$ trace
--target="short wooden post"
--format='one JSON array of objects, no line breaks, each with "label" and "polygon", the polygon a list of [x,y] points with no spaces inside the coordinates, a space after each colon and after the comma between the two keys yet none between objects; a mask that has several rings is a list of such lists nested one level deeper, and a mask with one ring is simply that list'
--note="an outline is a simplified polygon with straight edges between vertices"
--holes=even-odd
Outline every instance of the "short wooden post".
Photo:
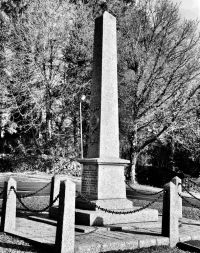
[{"label": "short wooden post", "polygon": [[172,180],[172,182],[176,185],[178,194],[177,207],[178,217],[181,218],[182,218],[182,198],[178,195],[180,194],[181,196],[182,191],[181,180],[180,178],[176,176],[176,178],[175,176]]},{"label": "short wooden post", "polygon": [[16,195],[13,189],[10,188],[13,187],[16,191],[16,186],[17,186],[16,182],[13,178],[9,178],[9,179],[4,185],[4,192],[2,208],[1,227],[1,231],[6,232],[12,232],[15,230],[16,222]]},{"label": "short wooden post", "polygon": [[59,205],[58,218],[56,236],[56,240],[55,244],[56,250],[57,253],[74,253],[75,235],[75,183],[69,180],[60,183],[60,196]]},{"label": "short wooden post", "polygon": [[176,210],[177,206],[177,200],[178,196],[177,192],[177,188],[174,183],[170,182],[164,186],[163,206],[162,226],[162,235],[168,237],[169,237],[170,245],[170,247],[175,247],[179,240],[179,235],[178,218],[178,214]]}]

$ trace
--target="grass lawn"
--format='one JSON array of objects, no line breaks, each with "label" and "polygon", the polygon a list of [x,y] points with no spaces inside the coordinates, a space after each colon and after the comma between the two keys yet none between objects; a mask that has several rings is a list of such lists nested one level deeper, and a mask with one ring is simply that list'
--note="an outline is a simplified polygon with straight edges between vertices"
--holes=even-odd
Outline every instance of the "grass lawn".
[{"label": "grass lawn", "polygon": [[[159,247],[153,247],[141,249],[134,250],[130,251],[131,250],[127,251],[113,251],[112,253],[186,253],[190,251],[184,251],[177,248],[170,249],[169,247],[165,246],[161,246]],[[110,253],[112,252],[108,252]]]},{"label": "grass lawn", "polygon": [[[25,241],[14,237],[9,236],[3,233],[0,233],[0,252],[11,253],[20,253],[24,252],[29,253],[50,253],[48,249],[41,248],[34,246],[36,245],[31,245]],[[184,251],[177,248],[170,249],[169,247],[164,246],[162,247],[153,247],[142,249],[135,250],[131,251],[123,251],[125,253],[168,253],[166,252],[173,253],[177,253],[190,252],[188,251]],[[49,201],[49,197],[30,197],[32,198],[27,198],[23,200],[24,203],[31,208],[36,209],[40,209],[48,205]],[[183,207],[183,216],[187,218],[197,219],[198,220],[200,216],[200,210],[195,208],[187,207]],[[142,200],[134,200],[133,202],[135,206],[142,206],[147,204],[149,202]],[[156,202],[150,207],[157,209],[161,214],[162,212],[162,203],[158,203]],[[17,207],[19,211],[19,209],[23,209],[19,203],[17,203]],[[112,251],[112,253],[116,252],[120,253],[121,251]]]}]

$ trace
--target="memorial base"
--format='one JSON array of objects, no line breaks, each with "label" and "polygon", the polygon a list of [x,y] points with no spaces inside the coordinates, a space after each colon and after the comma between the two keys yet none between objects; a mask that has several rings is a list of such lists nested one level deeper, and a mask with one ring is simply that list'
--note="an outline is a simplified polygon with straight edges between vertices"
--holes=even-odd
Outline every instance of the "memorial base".
[{"label": "memorial base", "polygon": [[[75,218],[76,224],[82,225],[95,226],[100,226],[112,224],[126,223],[137,222],[141,222],[158,221],[158,211],[151,209],[147,209],[137,212],[130,214],[114,214],[107,212],[102,211],[98,209],[98,206],[104,209],[122,212],[132,211],[141,207],[133,207],[132,201],[128,200],[126,197],[126,189],[124,173],[124,168],[129,162],[129,161],[117,158],[87,158],[79,160],[80,163],[83,164],[83,168],[81,190],[81,197],[76,197],[76,213]],[[53,219],[57,217],[57,207],[52,207],[50,210],[50,215]],[[91,205],[90,203],[94,203],[96,205]]]},{"label": "memorial base", "polygon": [[[146,209],[139,212],[134,213],[130,214],[113,214],[102,211],[98,210],[100,211],[84,210],[76,209],[75,218],[76,225],[77,224],[81,225],[94,226],[100,226],[107,225],[124,223],[143,222],[158,221],[158,211],[153,209]],[[115,211],[130,211],[138,209],[140,207],[133,207],[135,208],[127,209],[118,209]]]},{"label": "memorial base", "polygon": [[95,206],[99,206],[103,208],[115,210],[116,209],[129,209],[133,207],[133,205],[131,201],[127,199],[112,199],[96,200],[92,200],[89,202],[95,204],[93,205],[92,205],[85,201],[80,198],[77,198],[76,201],[76,208],[79,209],[88,210],[92,210],[94,211],[99,209]]},{"label": "memorial base", "polygon": [[[94,226],[101,226],[115,224],[125,223],[142,222],[154,222],[158,221],[158,211],[154,209],[145,209],[141,211],[135,213],[129,214],[113,214],[109,213],[99,210],[88,210],[76,209],[75,214],[75,224],[79,225]],[[51,210],[50,214],[51,218],[57,218],[58,211],[58,207],[52,207]],[[133,207],[129,209],[115,209],[115,211],[131,211],[137,209],[141,207]]]},{"label": "memorial base", "polygon": [[126,190],[124,172],[124,167],[130,162],[124,159],[114,158],[86,158],[78,160],[83,166],[82,178],[81,185],[81,193],[91,200],[100,200],[121,199],[126,199]]}]

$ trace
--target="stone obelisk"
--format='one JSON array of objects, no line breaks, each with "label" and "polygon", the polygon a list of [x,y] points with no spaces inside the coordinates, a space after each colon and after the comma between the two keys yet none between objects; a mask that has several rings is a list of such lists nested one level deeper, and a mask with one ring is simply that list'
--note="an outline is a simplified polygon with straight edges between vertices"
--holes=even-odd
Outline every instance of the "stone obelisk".
[{"label": "stone obelisk", "polygon": [[82,193],[86,194],[91,200],[96,200],[104,206],[109,206],[109,201],[112,208],[114,200],[120,199],[120,203],[115,201],[117,208],[120,204],[131,207],[131,203],[126,198],[124,178],[124,165],[130,161],[119,159],[119,126],[118,103],[117,65],[117,47],[116,24],[116,18],[106,11],[103,15],[95,20],[94,48],[93,57],[93,81],[91,89],[90,126],[90,130],[88,152],[88,158],[79,161],[83,164],[82,183]]},{"label": "stone obelisk", "polygon": [[93,82],[91,90],[91,108],[90,131],[90,135],[88,157],[91,158],[119,158],[119,127],[118,104],[118,95],[117,72],[117,57],[116,24],[116,18],[107,12],[104,12],[103,16],[96,19],[95,26],[94,44],[93,63]]},{"label": "stone obelisk", "polygon": [[[132,202],[126,199],[126,190],[124,174],[124,166],[130,162],[119,158],[119,125],[118,102],[117,64],[117,46],[116,23],[116,18],[112,15],[105,11],[102,16],[95,20],[94,46],[93,59],[93,81],[91,89],[90,124],[90,129],[88,151],[88,157],[78,161],[83,165],[81,192],[87,196],[91,201],[104,208],[111,209],[123,209],[132,208]],[[89,220],[89,225],[108,224],[119,223],[119,221],[123,222],[118,215],[108,216],[102,212],[99,215],[99,211],[89,211],[82,210],[77,213],[76,218],[81,217],[80,219]],[[77,201],[77,208],[89,209],[91,208],[80,201]],[[134,220],[133,215],[129,217],[126,215],[125,220],[130,222]],[[157,211],[154,218],[153,219],[157,218]]]}]

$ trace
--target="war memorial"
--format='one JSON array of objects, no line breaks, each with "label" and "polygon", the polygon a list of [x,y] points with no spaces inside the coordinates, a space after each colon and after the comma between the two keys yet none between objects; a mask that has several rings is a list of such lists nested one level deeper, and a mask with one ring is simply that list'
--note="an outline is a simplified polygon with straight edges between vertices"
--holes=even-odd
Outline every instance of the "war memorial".
[{"label": "war memorial", "polygon": [[[119,125],[118,102],[117,62],[117,45],[116,18],[105,10],[102,16],[96,19],[95,24],[94,46],[93,53],[93,81],[91,89],[90,129],[88,153],[88,157],[78,161],[83,165],[81,193],[87,196],[96,205],[106,209],[123,210],[129,210],[133,208],[132,203],[126,197],[126,189],[124,175],[124,168],[130,161],[119,158]],[[76,211],[77,222],[89,223],[87,225],[97,225],[110,224],[122,222],[145,221],[155,221],[159,218],[156,210],[147,209],[140,213],[123,216],[116,215],[96,210],[86,210],[92,208],[83,201],[78,200],[77,205],[78,210]]]},{"label": "war memorial", "polygon": [[[127,200],[124,168],[130,162],[119,157],[119,125],[118,102],[117,61],[117,47],[116,18],[106,11],[95,22],[93,65],[93,81],[91,89],[90,128],[90,133],[88,151],[88,156],[78,160],[82,165],[81,192],[76,191],[76,184],[66,176],[53,176],[53,180],[36,192],[42,191],[46,186],[50,186],[50,202],[47,207],[33,211],[42,214],[37,216],[30,215],[25,218],[17,215],[16,201],[18,200],[30,213],[31,209],[27,208],[18,192],[16,181],[11,176],[5,184],[3,192],[3,205],[1,219],[1,231],[27,240],[44,246],[52,252],[63,253],[110,252],[114,250],[123,250],[165,245],[175,247],[179,242],[199,240],[200,222],[182,218],[182,199],[187,200],[181,189],[183,185],[178,177],[174,177],[169,183],[165,184],[163,189],[150,195],[156,196],[148,205],[141,207],[134,207],[131,200]],[[162,217],[158,214],[158,210],[147,208],[162,197],[163,201]],[[34,196],[34,192],[22,198]]]}]

